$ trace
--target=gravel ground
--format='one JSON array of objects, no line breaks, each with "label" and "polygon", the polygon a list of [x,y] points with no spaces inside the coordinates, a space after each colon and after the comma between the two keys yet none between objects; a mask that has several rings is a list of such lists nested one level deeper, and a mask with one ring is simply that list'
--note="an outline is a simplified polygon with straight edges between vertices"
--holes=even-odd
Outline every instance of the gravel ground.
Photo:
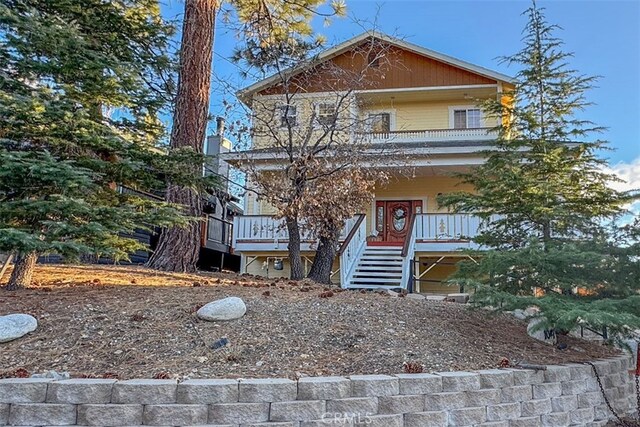
[{"label": "gravel ground", "polygon": [[[308,375],[332,375],[394,373],[402,372],[405,361],[423,365],[425,372],[494,368],[505,358],[513,364],[520,362],[542,364],[584,360],[613,354],[615,350],[593,343],[565,337],[568,348],[561,351],[530,338],[526,333],[525,323],[507,315],[499,315],[457,304],[396,298],[373,292],[329,290],[313,284],[270,280],[223,273],[202,275],[171,274],[133,267],[64,266],[38,266],[34,288],[15,292],[0,290],[0,315],[20,312],[32,314],[39,319],[39,330],[18,340],[0,345],[0,376],[16,375],[18,368],[33,374],[50,370],[70,372],[72,376],[102,376],[122,378],[153,377],[298,377]],[[243,318],[228,322],[207,322],[197,319],[194,313],[202,304],[228,296],[242,297],[249,309]],[[210,348],[212,343],[224,336],[231,343],[217,351]]]}]

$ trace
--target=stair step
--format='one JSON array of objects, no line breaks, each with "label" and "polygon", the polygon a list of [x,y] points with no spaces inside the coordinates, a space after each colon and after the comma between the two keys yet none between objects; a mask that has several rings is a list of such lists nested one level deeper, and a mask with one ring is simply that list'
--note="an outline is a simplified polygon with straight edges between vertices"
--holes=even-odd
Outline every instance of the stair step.
[{"label": "stair step", "polygon": [[396,254],[383,255],[373,254],[362,254],[362,258],[377,259],[387,259],[392,260],[390,259],[396,260],[398,259],[402,261],[402,257]]},{"label": "stair step", "polygon": [[359,265],[356,267],[356,271],[396,271],[401,272],[402,270],[402,266],[397,266],[379,265],[367,266]]},{"label": "stair step", "polygon": [[359,278],[371,278],[384,277],[401,278],[403,273],[399,272],[374,272],[374,274],[369,274],[372,272],[355,272],[353,276],[354,278],[358,277]]},{"label": "stair step", "polygon": [[360,277],[356,278],[354,277],[351,282],[352,283],[398,283],[401,281],[401,277],[392,278],[384,277]]},{"label": "stair step", "polygon": [[387,250],[401,251],[403,247],[399,246],[367,246],[365,250],[368,251]]},{"label": "stair step", "polygon": [[396,284],[376,284],[372,285],[362,284],[352,284],[347,286],[347,288],[354,289],[395,289],[400,288],[400,286]]}]

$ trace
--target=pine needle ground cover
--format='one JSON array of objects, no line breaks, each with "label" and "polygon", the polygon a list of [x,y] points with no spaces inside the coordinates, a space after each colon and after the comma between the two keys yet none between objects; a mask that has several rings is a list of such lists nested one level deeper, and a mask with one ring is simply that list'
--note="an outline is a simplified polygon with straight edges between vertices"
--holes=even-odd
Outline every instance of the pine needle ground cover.
[{"label": "pine needle ground cover", "polygon": [[[567,337],[568,349],[562,351],[530,338],[526,332],[526,324],[507,314],[496,314],[464,305],[391,297],[383,293],[329,290],[316,284],[219,273],[199,275],[164,273],[137,267],[87,266],[45,266],[37,266],[33,287],[15,292],[0,291],[0,314],[25,312],[38,318],[39,326],[36,331],[20,339],[0,345],[0,376],[16,375],[22,368],[30,374],[53,370],[77,376],[130,378],[143,377],[294,377],[298,376],[401,373],[405,363],[424,366],[424,372],[496,368],[504,357],[515,362],[547,364],[586,360],[614,354],[614,350],[594,343]],[[247,312],[243,318],[227,322],[204,322],[195,317],[195,311],[205,303],[228,296],[238,296],[246,302]],[[224,338],[230,342],[215,351],[211,345]]]}]

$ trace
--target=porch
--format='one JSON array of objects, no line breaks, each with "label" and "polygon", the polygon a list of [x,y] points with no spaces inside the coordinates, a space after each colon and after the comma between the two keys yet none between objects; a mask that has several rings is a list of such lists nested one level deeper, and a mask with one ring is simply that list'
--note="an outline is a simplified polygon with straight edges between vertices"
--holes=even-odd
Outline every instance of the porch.
[{"label": "porch", "polygon": [[[431,268],[425,272],[419,265],[416,271],[416,260],[420,259],[420,254],[436,254],[437,258],[453,256],[460,249],[478,249],[471,239],[477,235],[482,226],[482,220],[476,215],[440,213],[415,213],[405,225],[401,240],[390,242],[381,241],[368,232],[366,216],[362,213],[350,219],[342,231],[339,241],[339,248],[333,274],[334,281],[345,288],[399,288],[425,292],[441,293],[441,286],[433,288],[427,284]],[[265,215],[239,216],[234,219],[234,237],[233,244],[236,252],[243,255],[243,271],[261,275],[270,275],[276,270],[286,273],[288,234],[284,222]],[[307,229],[303,233],[302,251],[305,262],[312,260],[315,241]],[[441,260],[436,262],[439,270],[445,264]]]},{"label": "porch", "polygon": [[[478,235],[481,224],[481,219],[475,215],[465,214],[433,213],[416,213],[412,226],[414,230],[415,250],[421,252],[446,252],[464,249],[473,249],[478,247],[470,240]],[[233,228],[233,247],[235,252],[286,252],[289,239],[288,234],[284,220],[274,218],[268,215],[243,215],[234,218]],[[364,221],[365,214],[361,214],[348,220],[346,225],[342,231],[339,240],[340,246],[349,245],[354,237],[351,233],[359,231],[358,239],[370,246],[404,246],[404,239],[390,242],[379,241],[366,231],[366,226],[360,230],[354,228],[369,221]],[[301,248],[302,252],[315,250],[316,240],[302,224],[302,243]]]}]

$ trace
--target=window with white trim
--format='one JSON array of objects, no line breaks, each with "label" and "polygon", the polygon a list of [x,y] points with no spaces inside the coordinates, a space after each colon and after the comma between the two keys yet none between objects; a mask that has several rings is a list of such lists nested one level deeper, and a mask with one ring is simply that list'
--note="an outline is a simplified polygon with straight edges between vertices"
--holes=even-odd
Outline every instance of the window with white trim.
[{"label": "window with white trim", "polygon": [[386,112],[380,113],[373,113],[368,115],[367,121],[367,125],[370,132],[375,133],[386,133],[390,132],[391,128],[391,114]]},{"label": "window with white trim", "polygon": [[325,126],[331,126],[335,123],[336,119],[336,107],[335,103],[320,103],[316,105],[316,120],[318,124]]},{"label": "window with white trim", "polygon": [[280,127],[296,126],[297,122],[297,107],[294,105],[288,104],[278,106],[280,119]]},{"label": "window with white trim", "polygon": [[466,109],[453,109],[453,129],[481,128],[481,113],[480,109],[474,108],[470,108]]}]

